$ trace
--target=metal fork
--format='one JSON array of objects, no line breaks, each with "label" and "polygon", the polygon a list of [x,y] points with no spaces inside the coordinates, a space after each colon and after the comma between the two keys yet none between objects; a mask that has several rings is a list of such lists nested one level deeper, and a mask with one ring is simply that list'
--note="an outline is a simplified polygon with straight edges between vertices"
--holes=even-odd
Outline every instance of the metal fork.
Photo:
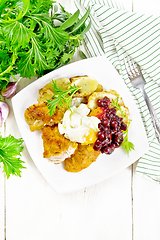
[{"label": "metal fork", "polygon": [[152,120],[155,131],[159,142],[160,144],[160,120],[159,120],[157,115],[147,95],[145,91],[144,86],[146,82],[142,74],[139,66],[133,59],[128,56],[126,57],[124,57],[124,61],[126,70],[129,78],[131,82],[133,87],[139,89],[141,92],[143,96],[149,110]]}]

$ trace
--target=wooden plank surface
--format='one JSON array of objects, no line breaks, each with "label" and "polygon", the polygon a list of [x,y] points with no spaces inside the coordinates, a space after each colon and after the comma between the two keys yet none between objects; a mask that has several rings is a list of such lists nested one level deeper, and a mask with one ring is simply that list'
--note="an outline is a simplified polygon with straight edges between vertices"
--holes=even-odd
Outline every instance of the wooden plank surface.
[{"label": "wooden plank surface", "polygon": [[[160,203],[160,188],[158,184],[151,182],[136,174],[133,175],[132,166],[126,169],[115,176],[105,181],[94,186],[89,187],[76,192],[59,195],[51,188],[39,172],[33,162],[25,147],[22,157],[26,164],[27,169],[23,170],[21,178],[13,176],[4,184],[4,178],[0,170],[0,240],[5,238],[4,232],[5,222],[4,223],[5,204],[4,185],[6,188],[6,240],[50,240],[54,239],[59,240],[67,239],[72,240],[122,240],[148,240],[152,239],[156,240],[160,240]],[[146,0],[144,5],[144,0],[118,0],[122,2],[126,9],[131,11],[133,5],[133,10],[138,11],[156,13],[158,12],[157,8],[158,0]],[[11,112],[6,124],[6,135],[11,134],[18,138],[20,135],[11,107]],[[59,2],[69,11],[73,11],[74,7],[73,0],[60,0]],[[24,87],[22,82],[19,86],[19,90]],[[29,84],[26,80],[25,85]]]},{"label": "wooden plank surface", "polygon": [[[116,240],[120,237],[125,240],[132,240],[132,210],[131,187],[131,168],[126,169],[114,177],[95,186],[90,187],[74,193],[59,195],[52,189],[41,175],[35,166],[26,149],[23,152],[23,159],[26,163],[27,170],[23,170],[22,178],[12,177],[7,181],[6,189],[7,207],[6,211],[7,217],[6,226],[7,224],[7,240],[33,240],[54,239],[58,240],[63,239],[77,240],[92,239],[109,239]],[[7,120],[7,133],[11,133],[17,137],[21,137],[13,117]],[[73,1],[60,1],[63,6],[66,6],[66,10],[73,9]],[[15,128],[10,128],[11,124],[14,124]],[[112,230],[115,225],[116,231]]]},{"label": "wooden plank surface", "polygon": [[[22,178],[12,176],[9,180],[6,181],[6,203],[7,207],[6,212],[7,217],[6,220],[7,232],[6,234],[7,240],[46,240],[54,239],[58,240],[65,239],[75,240],[90,239],[94,240],[101,239],[108,239],[117,240],[119,236],[125,240],[132,240],[132,210],[131,187],[131,167],[127,169],[115,176],[99,184],[76,192],[59,195],[51,188],[36,168],[26,149],[23,150],[23,160],[25,161],[27,169],[23,171]],[[9,132],[18,138],[20,136],[15,120],[10,118],[7,122],[8,127],[11,123],[15,126],[11,131],[10,127],[6,129],[6,134]],[[113,232],[113,225],[117,229]]]},{"label": "wooden plank surface", "polygon": [[5,202],[4,187],[4,174],[2,172],[2,165],[0,165],[1,166],[0,173],[0,239],[4,240],[2,239],[4,239],[5,223],[4,225],[5,221]]},{"label": "wooden plank surface", "polygon": [[[6,205],[5,198],[5,179],[3,171],[3,166],[1,162],[0,165],[0,239],[4,240],[5,238],[5,208],[6,210],[5,203]],[[3,137],[5,133],[5,125],[4,123],[0,129],[0,133]]]},{"label": "wooden plank surface", "polygon": [[[108,239],[116,240],[119,236],[125,240],[132,240],[132,208],[131,179],[132,181],[131,167],[126,169],[122,172],[108,180],[94,186],[76,192],[60,195],[57,194],[48,184],[36,168],[26,149],[23,150],[23,161],[25,161],[27,169],[23,170],[22,177],[20,178],[12,176],[6,182],[6,217],[7,215],[6,222],[7,230],[6,234],[7,240],[34,240],[53,239],[60,240],[65,238],[72,240],[93,239],[93,240],[109,238]],[[11,116],[7,121],[6,135],[10,133],[19,139],[20,135],[15,120],[11,111]],[[117,229],[113,232],[113,225]],[[9,127],[14,124],[14,128]]]},{"label": "wooden plank surface", "polygon": [[[133,217],[133,222],[134,230],[133,239],[136,240],[147,240],[151,239],[158,240],[160,239],[160,217],[159,219],[160,213],[160,186],[159,184],[149,180],[149,179],[139,175],[137,173],[135,174],[134,175],[134,182],[133,189],[134,187],[133,198],[133,210],[134,208]],[[133,9],[135,12],[139,12],[145,14],[150,15],[154,14],[155,16],[159,15],[159,7],[160,3],[159,0],[148,0],[144,2],[145,1],[139,0],[133,0]]]},{"label": "wooden plank surface", "polygon": [[134,198],[133,202],[134,212],[134,239],[137,240],[147,240],[151,239],[158,240],[160,239],[160,217],[159,219],[160,213],[160,186],[159,184],[149,180],[137,174],[135,174],[134,179]]},{"label": "wooden plank surface", "polygon": [[12,177],[7,183],[7,240],[29,240],[33,240],[54,239],[58,240],[62,239],[79,240],[86,239],[91,239],[95,240],[100,239],[108,239],[117,240],[119,236],[121,239],[128,240],[132,240],[132,223],[131,190],[131,172],[128,168],[116,176],[104,182],[77,192],[59,195],[49,186],[34,166],[31,160],[27,156],[27,171],[24,172],[21,179]]}]

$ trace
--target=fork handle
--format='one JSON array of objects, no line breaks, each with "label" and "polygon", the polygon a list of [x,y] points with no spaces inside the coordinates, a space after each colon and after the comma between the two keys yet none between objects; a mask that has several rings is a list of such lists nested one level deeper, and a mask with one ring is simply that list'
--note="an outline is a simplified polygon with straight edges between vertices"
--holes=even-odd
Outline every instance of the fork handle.
[{"label": "fork handle", "polygon": [[150,114],[152,118],[153,125],[158,138],[159,144],[160,142],[160,120],[159,120],[157,115],[147,95],[143,87],[139,89],[141,90],[141,91],[145,101],[149,110]]}]

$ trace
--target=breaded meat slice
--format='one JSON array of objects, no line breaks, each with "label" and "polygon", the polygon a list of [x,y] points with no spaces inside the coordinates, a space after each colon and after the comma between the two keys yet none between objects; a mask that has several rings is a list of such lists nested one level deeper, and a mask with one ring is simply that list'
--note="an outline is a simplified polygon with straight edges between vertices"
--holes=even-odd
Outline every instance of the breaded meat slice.
[{"label": "breaded meat slice", "polygon": [[47,104],[47,102],[41,102],[43,103],[34,104],[26,109],[24,116],[25,116],[25,119],[29,126],[31,131],[40,130],[46,125],[52,126],[53,125],[61,122],[62,119],[67,107],[64,105],[65,106],[58,108],[57,106],[56,112],[51,116],[50,117],[49,110]]},{"label": "breaded meat slice", "polygon": [[92,162],[95,162],[98,157],[99,156],[101,152],[99,151],[95,151],[93,148],[93,144],[87,145],[78,144],[78,148],[76,149],[74,153],[71,157],[66,159],[65,162],[65,170],[69,172],[78,172],[90,166]]},{"label": "breaded meat slice", "polygon": [[76,142],[72,142],[59,133],[58,126],[56,125],[54,126],[45,126],[42,130],[43,147],[44,147],[43,157],[48,159],[54,162],[55,163],[60,163],[64,161],[65,159],[70,157],[75,151],[78,145]]}]

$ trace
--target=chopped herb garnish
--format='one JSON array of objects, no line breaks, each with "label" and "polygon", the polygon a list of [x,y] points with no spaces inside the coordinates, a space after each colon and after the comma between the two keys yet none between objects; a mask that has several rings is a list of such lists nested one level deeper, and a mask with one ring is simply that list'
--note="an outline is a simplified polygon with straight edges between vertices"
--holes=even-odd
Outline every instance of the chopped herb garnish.
[{"label": "chopped herb garnish", "polygon": [[61,108],[64,104],[65,103],[69,109],[70,109],[72,97],[74,93],[80,89],[80,87],[76,87],[75,85],[71,86],[73,85],[68,84],[69,88],[67,90],[63,90],[57,86],[56,81],[52,81],[53,83],[54,94],[51,100],[48,100],[47,103],[49,111],[50,116],[51,116],[55,113],[56,109],[56,107],[61,106]]},{"label": "chopped herb garnish", "polygon": [[126,152],[128,156],[130,154],[128,153],[132,150],[134,150],[134,144],[133,143],[128,141],[128,131],[131,120],[129,122],[128,120],[127,126],[127,130],[123,132],[123,136],[124,138],[122,143],[122,147]]},{"label": "chopped herb garnish", "polygon": [[[126,122],[127,126],[127,130],[125,131],[123,131],[123,138],[122,147],[126,152],[129,157],[129,152],[132,150],[134,150],[134,144],[128,140],[128,132],[131,120],[128,120],[127,124]],[[121,117],[124,118],[126,117],[126,115],[119,104],[118,105],[119,99],[119,97],[117,97],[116,100],[112,100],[111,105],[112,103],[113,108],[114,107],[121,112]]]},{"label": "chopped herb garnish", "polygon": [[118,103],[119,101],[119,97],[117,97],[115,101],[114,98],[111,103],[113,107],[114,107],[121,112],[121,115],[123,118],[126,117],[126,113],[125,115],[121,107]]}]

